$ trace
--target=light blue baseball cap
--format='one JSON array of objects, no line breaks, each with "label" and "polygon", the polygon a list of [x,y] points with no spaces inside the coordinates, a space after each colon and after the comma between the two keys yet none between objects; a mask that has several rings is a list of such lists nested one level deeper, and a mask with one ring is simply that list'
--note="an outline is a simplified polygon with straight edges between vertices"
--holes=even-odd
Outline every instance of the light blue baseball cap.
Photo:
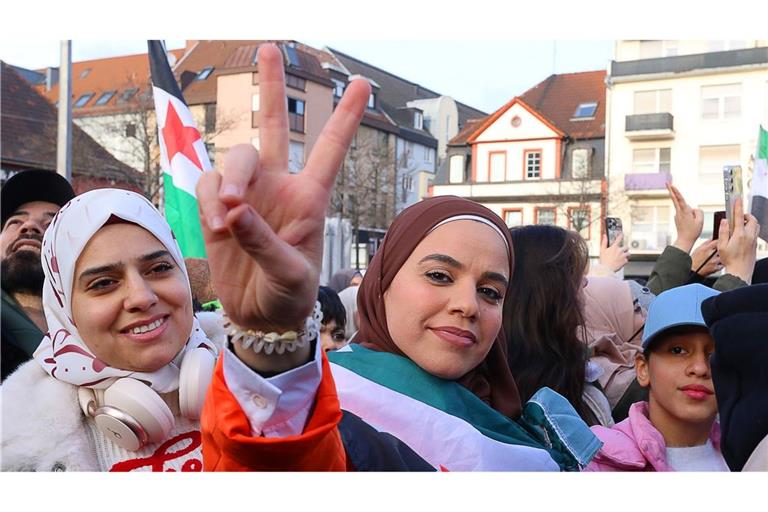
[{"label": "light blue baseball cap", "polygon": [[649,345],[659,334],[673,327],[689,325],[707,327],[701,312],[701,304],[705,299],[719,294],[720,292],[700,284],[691,284],[668,290],[658,295],[650,305],[642,339],[642,347],[645,351]]}]

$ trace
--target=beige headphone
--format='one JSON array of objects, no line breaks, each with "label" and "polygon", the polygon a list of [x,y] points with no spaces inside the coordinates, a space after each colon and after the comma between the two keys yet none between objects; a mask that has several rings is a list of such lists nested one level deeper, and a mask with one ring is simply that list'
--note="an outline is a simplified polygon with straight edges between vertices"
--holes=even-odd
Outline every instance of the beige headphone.
[{"label": "beige headphone", "polygon": [[[103,390],[82,387],[78,388],[78,397],[81,407],[86,415],[93,418],[100,431],[113,442],[128,451],[137,451],[146,445],[160,442],[165,440],[175,425],[173,413],[160,395],[142,382],[133,378],[126,377],[119,379],[108,388]],[[181,413],[184,417],[195,420],[199,419],[207,389],[212,377],[216,359],[210,351],[204,348],[194,348],[186,351],[180,366],[179,381],[179,405]]]}]

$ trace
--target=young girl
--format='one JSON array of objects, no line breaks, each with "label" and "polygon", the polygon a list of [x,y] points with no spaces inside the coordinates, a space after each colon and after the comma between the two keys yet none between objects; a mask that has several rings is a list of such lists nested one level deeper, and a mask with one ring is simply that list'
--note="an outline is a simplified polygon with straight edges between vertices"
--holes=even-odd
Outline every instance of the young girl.
[{"label": "young girl", "polygon": [[701,304],[707,298],[720,293],[699,284],[692,284],[667,291],[659,295],[651,305],[643,335],[643,354],[638,354],[636,360],[637,379],[641,386],[649,388],[649,402],[638,402],[631,406],[628,418],[610,429],[597,426],[592,429],[605,444],[585,470],[589,471],[728,471],[719,446],[720,430],[716,420],[717,410],[709,358],[714,351],[714,342],[702,317]]},{"label": "young girl", "polygon": [[210,340],[193,314],[190,286],[181,252],[167,223],[149,201],[133,192],[102,188],[76,197],[60,210],[45,233],[42,249],[45,278],[43,299],[48,331],[30,361],[19,368],[2,384],[2,470],[69,471],[202,471],[199,414],[219,347],[225,336],[215,320],[209,324],[219,344]]}]

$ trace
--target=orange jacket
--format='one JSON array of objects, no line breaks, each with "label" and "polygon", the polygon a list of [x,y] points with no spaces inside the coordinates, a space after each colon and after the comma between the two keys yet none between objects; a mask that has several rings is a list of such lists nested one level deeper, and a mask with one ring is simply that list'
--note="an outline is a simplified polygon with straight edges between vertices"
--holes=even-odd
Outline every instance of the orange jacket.
[{"label": "orange jacket", "polygon": [[315,403],[302,435],[277,438],[253,437],[248,419],[227,386],[224,377],[222,357],[217,363],[204,405],[201,420],[203,463],[205,471],[347,471],[347,459],[338,428],[342,415],[327,357],[322,354],[322,379],[318,388]]}]

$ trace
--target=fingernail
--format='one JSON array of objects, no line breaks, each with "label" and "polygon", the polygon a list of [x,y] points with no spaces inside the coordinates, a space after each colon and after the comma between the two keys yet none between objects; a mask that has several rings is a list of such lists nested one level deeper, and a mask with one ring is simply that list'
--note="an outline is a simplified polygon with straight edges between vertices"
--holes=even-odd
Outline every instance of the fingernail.
[{"label": "fingernail", "polygon": [[213,230],[218,230],[224,227],[224,221],[222,217],[218,216],[214,216],[211,220],[210,218],[209,224]]},{"label": "fingernail", "polygon": [[238,197],[242,196],[241,189],[237,186],[233,184],[229,184],[224,187],[223,191],[223,195],[228,196]]}]

